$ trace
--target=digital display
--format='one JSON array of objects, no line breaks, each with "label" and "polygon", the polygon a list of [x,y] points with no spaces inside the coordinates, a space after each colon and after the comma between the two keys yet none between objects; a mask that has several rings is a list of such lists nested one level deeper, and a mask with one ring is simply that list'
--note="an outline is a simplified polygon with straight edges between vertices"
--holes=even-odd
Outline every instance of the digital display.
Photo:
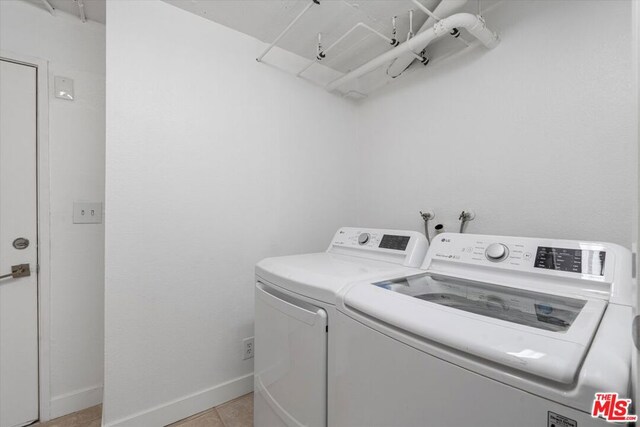
[{"label": "digital display", "polygon": [[538,247],[534,267],[553,270],[603,276],[606,256],[606,252],[602,251],[546,247]]},{"label": "digital display", "polygon": [[390,235],[384,234],[380,242],[379,247],[380,248],[396,250],[404,251],[406,249],[411,237],[407,236]]}]

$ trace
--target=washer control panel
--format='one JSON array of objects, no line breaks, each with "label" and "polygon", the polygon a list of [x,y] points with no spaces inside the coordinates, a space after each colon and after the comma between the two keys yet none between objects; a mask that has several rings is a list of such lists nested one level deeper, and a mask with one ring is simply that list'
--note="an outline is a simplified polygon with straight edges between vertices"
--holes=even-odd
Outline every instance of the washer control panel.
[{"label": "washer control panel", "polygon": [[363,232],[358,235],[358,242],[360,245],[364,245],[369,242],[371,236],[370,234],[366,232]]},{"label": "washer control panel", "polygon": [[589,274],[593,274],[603,276],[606,259],[606,251],[600,250],[588,250],[571,248],[551,247],[539,246],[537,249],[534,267],[539,268],[577,273],[581,273],[586,270]]},{"label": "washer control panel", "polygon": [[493,243],[489,245],[485,251],[485,256],[489,261],[498,262],[505,260],[509,254],[509,250],[507,246],[501,243]]},{"label": "washer control panel", "polygon": [[538,274],[548,274],[569,277],[586,278],[591,280],[606,281],[612,279],[607,270],[613,270],[613,251],[609,251],[606,244],[590,242],[480,235],[445,233],[436,237],[432,243],[422,268],[428,269],[432,262],[441,261],[489,266],[495,268],[526,271]]}]

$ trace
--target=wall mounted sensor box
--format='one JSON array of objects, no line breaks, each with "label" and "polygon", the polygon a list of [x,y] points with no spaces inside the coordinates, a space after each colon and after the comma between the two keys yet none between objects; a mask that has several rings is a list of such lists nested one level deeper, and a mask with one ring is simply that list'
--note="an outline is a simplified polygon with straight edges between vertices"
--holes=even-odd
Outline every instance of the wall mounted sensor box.
[{"label": "wall mounted sensor box", "polygon": [[74,90],[74,81],[70,78],[59,76],[54,76],[54,87],[55,97],[61,99],[73,101],[75,99]]}]

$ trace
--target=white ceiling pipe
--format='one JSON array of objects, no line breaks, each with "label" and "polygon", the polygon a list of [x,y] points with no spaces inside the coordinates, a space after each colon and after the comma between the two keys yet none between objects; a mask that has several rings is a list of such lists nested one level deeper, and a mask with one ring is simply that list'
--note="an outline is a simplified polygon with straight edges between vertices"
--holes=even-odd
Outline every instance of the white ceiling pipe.
[{"label": "white ceiling pipe", "polygon": [[56,15],[54,7],[51,4],[48,0],[41,0],[41,1],[47,9],[51,15],[55,16]]},{"label": "white ceiling pipe", "polygon": [[79,9],[81,21],[84,23],[86,22],[86,18],[85,9],[84,0],[77,0],[77,2]]},{"label": "white ceiling pipe", "polygon": [[261,62],[263,58],[282,38],[307,11],[314,5],[320,5],[319,0],[312,0],[288,25],[276,38],[256,59],[259,62]]},{"label": "white ceiling pipe", "polygon": [[413,37],[414,36],[413,27],[413,9],[412,9],[410,10],[409,11],[409,30],[406,38],[407,40]]},{"label": "white ceiling pipe", "polygon": [[317,62],[324,58],[327,53],[340,43],[354,31],[359,28],[364,28],[386,41],[393,46],[397,46],[399,43],[394,39],[389,38],[385,36],[376,30],[362,22],[360,22],[353,27],[340,37],[333,43],[325,49],[319,52],[317,57],[309,62],[301,71],[296,74],[298,77],[302,74]]},{"label": "white ceiling pipe", "polygon": [[375,58],[363,65],[339,78],[329,83],[325,88],[329,91],[335,90],[341,86],[372,71],[386,63],[398,57],[404,53],[408,53],[423,49],[434,40],[449,33],[454,28],[463,28],[480,41],[486,48],[493,48],[499,43],[499,36],[487,28],[484,21],[481,17],[466,13],[458,13],[442,20],[438,22],[431,28],[419,34],[395,48]]},{"label": "white ceiling pipe", "polygon": [[[413,3],[423,12],[429,16],[429,17],[417,32],[420,33],[430,28],[438,21],[450,15],[464,6],[467,2],[467,0],[442,0],[432,12],[428,9],[418,0],[412,0]],[[388,75],[395,78],[404,72],[414,61],[414,57],[406,54],[399,57],[388,67],[387,72]],[[420,52],[427,46],[425,45],[415,50]]]}]

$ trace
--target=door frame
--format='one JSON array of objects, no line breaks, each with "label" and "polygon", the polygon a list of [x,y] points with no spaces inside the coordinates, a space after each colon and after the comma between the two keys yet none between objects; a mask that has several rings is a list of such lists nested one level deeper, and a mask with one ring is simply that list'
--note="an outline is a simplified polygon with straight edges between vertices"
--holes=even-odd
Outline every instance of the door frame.
[{"label": "door frame", "polygon": [[0,58],[12,62],[36,68],[37,84],[36,91],[37,95],[36,110],[36,130],[37,212],[37,258],[38,318],[38,352],[39,418],[42,422],[50,419],[50,327],[50,174],[49,151],[49,71],[48,62],[43,59],[28,56],[0,49]]},{"label": "door frame", "polygon": [[[640,120],[636,117],[640,111],[640,5],[638,1],[632,1],[632,60],[634,93],[635,97],[636,122],[634,123],[637,140],[636,145],[638,151],[637,155],[636,170],[639,174],[636,178],[636,194],[638,197],[635,213],[637,222],[635,223],[632,247],[634,257],[633,261],[636,265],[634,277],[634,282],[637,287],[640,282],[640,258],[639,254],[640,248],[640,168],[637,167],[640,165]],[[633,395],[636,416],[640,414],[640,351],[637,347],[633,347],[632,362],[632,373]],[[640,315],[640,292],[636,291],[636,299],[634,302],[634,316]]]}]

